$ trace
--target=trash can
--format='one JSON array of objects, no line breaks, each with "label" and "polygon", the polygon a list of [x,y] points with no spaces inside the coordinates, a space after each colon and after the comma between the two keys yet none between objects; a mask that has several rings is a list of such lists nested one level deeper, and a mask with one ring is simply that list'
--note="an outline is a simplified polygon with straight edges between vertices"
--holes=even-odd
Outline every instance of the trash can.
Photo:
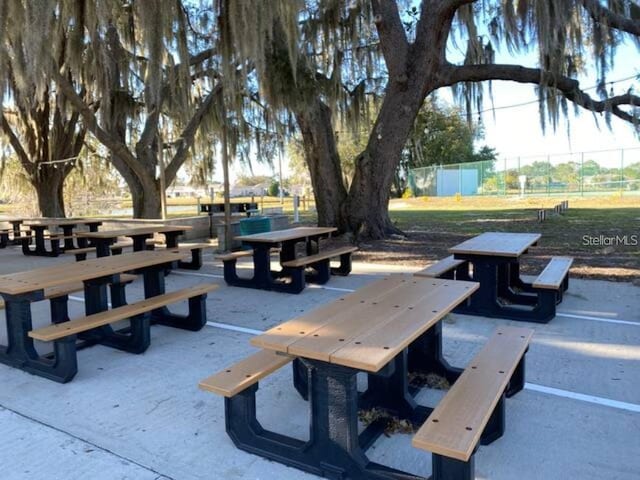
[{"label": "trash can", "polygon": [[240,220],[240,231],[241,235],[249,235],[258,233],[271,232],[271,219],[268,217],[253,216]]}]

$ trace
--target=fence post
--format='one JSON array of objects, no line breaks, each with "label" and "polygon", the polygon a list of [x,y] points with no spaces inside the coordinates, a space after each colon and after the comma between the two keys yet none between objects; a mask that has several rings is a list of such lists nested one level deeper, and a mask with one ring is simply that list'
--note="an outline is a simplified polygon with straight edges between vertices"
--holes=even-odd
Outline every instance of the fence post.
[{"label": "fence post", "polygon": [[580,192],[581,196],[584,196],[584,152],[581,153],[580,174]]},{"label": "fence post", "polygon": [[507,160],[505,156],[504,162],[503,181],[503,195],[506,195],[507,174]]},{"label": "fence post", "polygon": [[624,178],[624,149],[621,149],[621,156],[620,177],[620,196],[624,195],[623,194]]}]

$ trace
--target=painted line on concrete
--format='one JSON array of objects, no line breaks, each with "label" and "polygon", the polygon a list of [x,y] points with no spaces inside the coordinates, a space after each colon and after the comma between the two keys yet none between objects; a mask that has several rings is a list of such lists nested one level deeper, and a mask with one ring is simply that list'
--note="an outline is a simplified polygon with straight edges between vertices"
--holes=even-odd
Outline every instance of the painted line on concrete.
[{"label": "painted line on concrete", "polygon": [[539,392],[561,397],[568,398],[585,402],[618,409],[630,411],[636,413],[640,413],[640,405],[631,403],[614,400],[602,397],[578,393],[546,386],[528,383],[525,383],[525,389]]},{"label": "painted line on concrete", "polygon": [[[626,402],[618,401],[602,397],[578,393],[566,390],[529,383],[525,383],[525,389],[560,397],[572,399],[588,403],[600,405],[622,410],[630,411],[636,413],[640,413],[640,405]],[[246,328],[219,322],[207,322],[207,325],[217,328],[255,335],[261,335],[264,331]]]},{"label": "painted line on concrete", "polygon": [[178,274],[179,275],[194,276],[210,278],[216,278],[223,279],[224,277],[223,275],[219,275],[202,273],[190,272],[184,271],[172,270],[172,273]]},{"label": "painted line on concrete", "polygon": [[600,317],[586,316],[574,314],[560,312],[556,312],[556,316],[594,321],[617,324],[629,325],[640,326],[640,322],[635,322],[624,320],[609,319]]},{"label": "painted line on concrete", "polygon": [[254,329],[247,328],[229,324],[207,321],[207,325],[210,326],[227,330],[255,335],[259,335],[264,333],[263,331]]},{"label": "painted line on concrete", "polygon": [[310,284],[305,285],[309,288],[316,289],[322,289],[326,290],[343,292],[352,293],[356,291],[357,290],[351,289],[342,288],[334,287],[330,287],[322,285]]}]

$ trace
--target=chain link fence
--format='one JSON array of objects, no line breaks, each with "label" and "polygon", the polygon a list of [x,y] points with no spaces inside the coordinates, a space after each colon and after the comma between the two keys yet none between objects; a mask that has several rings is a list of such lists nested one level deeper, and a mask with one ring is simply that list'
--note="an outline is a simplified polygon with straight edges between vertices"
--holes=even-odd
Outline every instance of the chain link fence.
[{"label": "chain link fence", "polygon": [[585,152],[570,154],[506,158],[489,161],[433,166],[409,170],[408,185],[414,196],[489,195],[580,195],[617,192],[623,195],[640,195],[640,148]]}]

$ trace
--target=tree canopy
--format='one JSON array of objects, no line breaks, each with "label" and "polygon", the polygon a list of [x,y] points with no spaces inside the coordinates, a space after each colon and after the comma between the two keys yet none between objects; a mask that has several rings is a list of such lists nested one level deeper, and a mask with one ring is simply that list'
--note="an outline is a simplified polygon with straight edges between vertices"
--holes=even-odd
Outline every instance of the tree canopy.
[{"label": "tree canopy", "polygon": [[[632,91],[612,95],[604,86],[621,43],[640,46],[640,8],[632,0],[348,0],[224,0],[193,2],[182,0],[85,0],[8,0],[0,4],[0,37],[12,39],[14,57],[29,59],[16,77],[0,70],[0,83],[30,81],[39,99],[53,78],[56,89],[82,118],[82,125],[110,150],[110,160],[126,180],[132,192],[136,216],[157,216],[159,192],[198,148],[207,163],[217,152],[216,146],[224,136],[232,153],[243,155],[254,146],[267,158],[286,138],[299,133],[311,177],[320,225],[337,225],[343,231],[376,238],[396,231],[387,214],[389,197],[396,172],[426,99],[443,87],[452,87],[456,98],[471,116],[480,111],[495,79],[532,84],[539,99],[541,126],[555,128],[561,115],[585,109],[609,123],[618,118],[638,130],[640,98]],[[360,152],[340,152],[336,132],[366,131]],[[580,86],[579,77],[592,65],[596,67],[601,87],[593,96]],[[498,50],[511,53],[513,63],[495,63]],[[354,164],[352,181],[346,185],[343,165]],[[534,53],[536,66],[521,64],[523,55]]]}]

